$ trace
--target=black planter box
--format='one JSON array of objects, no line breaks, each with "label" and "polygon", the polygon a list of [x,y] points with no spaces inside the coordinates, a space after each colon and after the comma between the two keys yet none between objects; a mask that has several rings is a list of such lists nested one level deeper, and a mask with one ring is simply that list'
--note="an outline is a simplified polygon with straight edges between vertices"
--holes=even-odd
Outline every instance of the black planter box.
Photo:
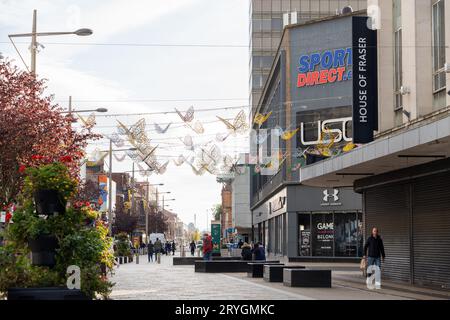
[{"label": "black planter box", "polygon": [[7,294],[8,300],[91,300],[80,290],[72,290],[65,288],[51,287],[49,288],[13,288],[9,289]]},{"label": "black planter box", "polygon": [[[196,260],[197,261],[203,261],[203,257],[195,257],[190,256],[186,257],[173,257],[173,265],[194,265]],[[220,257],[213,256],[212,259],[214,261],[230,261],[234,260],[235,261],[239,259],[239,257],[224,257],[220,256]]]},{"label": "black planter box", "polygon": [[31,260],[33,265],[40,266],[54,267],[56,263],[55,254],[56,256],[56,250],[58,247],[58,242],[56,237],[49,235],[42,235],[34,239],[28,239],[28,246],[31,251]]},{"label": "black planter box", "polygon": [[262,263],[254,262],[250,262],[252,263],[248,263],[248,267],[247,276],[253,278],[262,278],[263,276],[264,266],[267,265],[273,265],[284,266],[284,264],[283,263],[275,262],[266,262]]},{"label": "black planter box", "polygon": [[303,266],[294,266],[274,265],[269,265],[265,264],[263,268],[264,268],[263,276],[265,281],[270,282],[283,282],[283,273],[284,269],[305,269],[305,267]]},{"label": "black planter box", "polygon": [[59,193],[58,191],[54,190],[37,190],[34,194],[34,199],[36,207],[36,210],[39,215],[52,215],[56,213],[61,214],[65,213],[66,207],[66,202]]},{"label": "black planter box", "polygon": [[331,274],[331,270],[320,270],[298,269],[289,269],[287,268],[283,270],[283,282],[284,286],[295,287],[321,288],[331,288],[332,284]]},{"label": "black planter box", "polygon": [[[246,273],[248,270],[248,261],[242,260],[221,260],[217,261],[216,259],[212,261],[195,261],[195,272],[216,273]],[[260,264],[267,263],[279,263],[279,261],[261,261]]]}]

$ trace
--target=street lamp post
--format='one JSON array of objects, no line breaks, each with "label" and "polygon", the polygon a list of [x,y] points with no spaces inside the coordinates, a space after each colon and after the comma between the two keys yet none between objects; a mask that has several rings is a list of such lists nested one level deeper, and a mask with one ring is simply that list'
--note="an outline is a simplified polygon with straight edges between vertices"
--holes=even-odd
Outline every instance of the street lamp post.
[{"label": "street lamp post", "polygon": [[34,76],[36,73],[36,65],[37,45],[38,47],[37,38],[39,36],[52,36],[69,35],[86,36],[93,35],[93,30],[85,28],[79,29],[75,31],[69,32],[43,32],[37,33],[37,10],[33,10],[32,33],[27,33],[15,34],[7,35],[15,47],[14,43],[11,38],[20,37],[31,37],[31,72]]},{"label": "street lamp post", "polygon": [[109,235],[112,235],[112,169],[113,163],[112,154],[113,152],[124,151],[131,151],[136,150],[136,148],[118,149],[114,150],[112,149],[112,145],[113,143],[111,139],[109,139],[109,158],[108,185],[108,229]]}]

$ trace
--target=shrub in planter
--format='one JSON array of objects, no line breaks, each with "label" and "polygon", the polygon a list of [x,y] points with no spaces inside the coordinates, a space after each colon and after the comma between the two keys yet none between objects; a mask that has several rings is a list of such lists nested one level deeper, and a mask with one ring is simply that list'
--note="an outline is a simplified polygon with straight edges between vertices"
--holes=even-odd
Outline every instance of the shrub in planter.
[{"label": "shrub in planter", "polygon": [[37,167],[31,167],[26,169],[25,187],[24,190],[26,194],[34,199],[36,206],[36,210],[39,215],[53,215],[55,212],[61,214],[65,212],[67,202],[76,192],[77,183],[74,179],[70,177],[67,167],[61,163],[53,163]]},{"label": "shrub in planter", "polygon": [[127,257],[131,260],[132,256],[129,243],[128,235],[125,233],[119,233],[116,237],[116,242],[115,246],[116,248],[115,252],[115,256],[120,257]]},{"label": "shrub in planter", "polygon": [[[85,296],[92,299],[97,297],[108,298],[113,285],[107,278],[107,274],[111,274],[114,263],[114,258],[112,248],[112,240],[108,235],[108,228],[97,218],[98,214],[85,204],[78,206],[69,204],[64,214],[54,215],[37,215],[33,200],[33,191],[41,185],[52,187],[51,182],[55,181],[54,189],[64,196],[65,201],[70,201],[75,182],[66,175],[67,170],[61,170],[61,164],[53,164],[53,169],[47,164],[44,169],[31,170],[35,176],[26,178],[26,184],[22,197],[21,204],[17,208],[13,217],[14,223],[8,225],[5,231],[6,247],[0,247],[0,295],[6,295],[9,288],[33,288],[48,287],[57,288],[66,287],[67,275],[67,266],[74,265],[80,267],[81,277],[81,290]],[[37,176],[43,177],[49,183],[42,183]],[[62,176],[51,177],[54,172],[60,172]],[[54,257],[48,254],[49,247],[54,253]],[[50,259],[54,259],[54,263],[47,263]],[[32,260],[28,257],[32,250]],[[41,265],[34,265],[36,262]]]}]

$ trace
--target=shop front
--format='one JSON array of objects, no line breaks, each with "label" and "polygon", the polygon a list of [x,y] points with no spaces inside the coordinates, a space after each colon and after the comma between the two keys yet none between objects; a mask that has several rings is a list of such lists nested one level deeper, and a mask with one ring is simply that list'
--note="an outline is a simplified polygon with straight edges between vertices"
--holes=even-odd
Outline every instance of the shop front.
[{"label": "shop front", "polygon": [[253,211],[253,216],[255,236],[255,240],[261,242],[270,256],[285,257],[292,261],[343,260],[347,259],[352,260],[362,256],[363,237],[361,208],[362,204],[361,196],[346,188],[333,188],[329,189],[308,187],[299,185],[291,185],[285,187]]}]

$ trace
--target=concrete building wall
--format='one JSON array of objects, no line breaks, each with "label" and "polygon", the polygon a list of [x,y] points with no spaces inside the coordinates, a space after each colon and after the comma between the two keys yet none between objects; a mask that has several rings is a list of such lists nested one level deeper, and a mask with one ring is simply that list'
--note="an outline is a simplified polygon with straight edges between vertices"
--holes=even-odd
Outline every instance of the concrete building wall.
[{"label": "concrete building wall", "polygon": [[[450,101],[447,94],[443,104],[438,103],[433,90],[433,44],[432,21],[432,6],[438,0],[399,0],[401,7],[402,51],[403,86],[411,92],[403,95],[403,108],[395,110],[395,101],[394,78],[395,74],[394,63],[394,52],[395,48],[394,37],[394,21],[393,14],[394,0],[368,0],[368,6],[375,5],[380,8],[381,28],[378,33],[379,67],[378,73],[379,79],[379,121],[380,133],[396,126],[408,123],[408,121],[416,119],[449,105]],[[445,2],[445,13],[447,22],[450,17],[450,3],[444,0],[440,0]],[[450,25],[446,22],[446,44],[450,43]],[[450,51],[447,44],[446,49],[446,61],[450,61]],[[447,92],[449,89],[450,75],[446,74]],[[409,119],[405,113],[410,113]]]},{"label": "concrete building wall", "polygon": [[234,179],[232,183],[232,222],[233,226],[239,230],[244,229],[250,229],[252,221],[250,207],[250,169],[246,169],[244,174],[237,174]]}]

